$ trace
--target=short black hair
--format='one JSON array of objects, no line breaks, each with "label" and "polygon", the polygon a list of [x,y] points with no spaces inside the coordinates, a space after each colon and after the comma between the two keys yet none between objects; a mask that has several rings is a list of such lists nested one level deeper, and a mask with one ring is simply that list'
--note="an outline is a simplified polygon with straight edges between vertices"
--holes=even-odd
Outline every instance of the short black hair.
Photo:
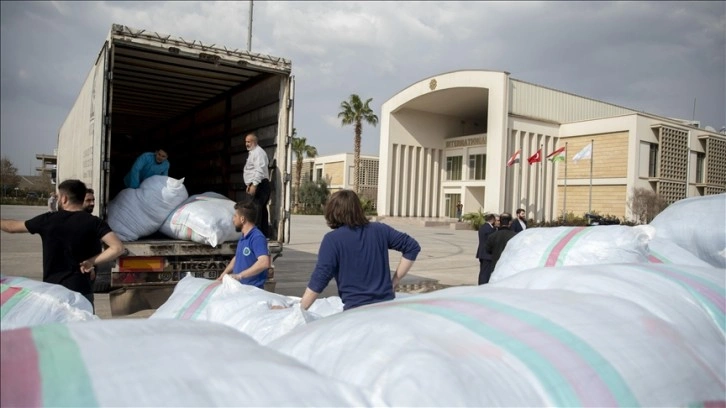
[{"label": "short black hair", "polygon": [[501,226],[506,226],[510,225],[512,221],[512,217],[511,214],[507,213],[504,213],[500,214],[500,222]]},{"label": "short black hair", "polygon": [[488,214],[486,214],[484,218],[486,222],[492,222],[496,218],[494,214],[490,213]]},{"label": "short black hair", "polygon": [[252,222],[253,224],[256,223],[257,218],[258,210],[257,206],[255,202],[250,200],[244,200],[236,203],[234,209],[247,220]]},{"label": "short black hair", "polygon": [[59,184],[58,191],[62,193],[68,197],[70,203],[78,205],[83,204],[84,199],[87,192],[87,188],[85,184],[81,181],[76,179],[68,179]]},{"label": "short black hair", "polygon": [[517,216],[520,212],[521,213],[525,212],[525,210],[521,208],[520,208],[516,210],[516,211]]}]

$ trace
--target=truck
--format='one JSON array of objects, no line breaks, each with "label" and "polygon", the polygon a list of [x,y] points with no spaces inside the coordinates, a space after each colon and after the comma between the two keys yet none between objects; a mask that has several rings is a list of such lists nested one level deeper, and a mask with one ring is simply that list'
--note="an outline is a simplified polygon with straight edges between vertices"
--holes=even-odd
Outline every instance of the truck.
[{"label": "truck", "polygon": [[[139,154],[163,148],[169,154],[169,177],[183,179],[189,195],[216,192],[238,202],[245,194],[246,186],[242,170],[248,154],[243,138],[253,131],[269,159],[269,177],[272,188],[269,209],[271,236],[268,243],[273,261],[282,254],[283,244],[289,243],[294,83],[290,60],[174,36],[113,24],[83,84],[78,96],[58,132],[57,180],[80,179],[97,192],[94,215],[107,220],[109,203],[124,187],[123,178]],[[216,247],[167,237],[157,233],[125,244],[124,254],[115,261],[98,268],[94,291],[110,291],[111,307],[113,315],[133,313],[133,306],[155,308],[168,297],[176,283],[188,273],[208,279],[217,278],[234,255],[237,242],[223,242]],[[265,288],[274,291],[274,262]]]}]

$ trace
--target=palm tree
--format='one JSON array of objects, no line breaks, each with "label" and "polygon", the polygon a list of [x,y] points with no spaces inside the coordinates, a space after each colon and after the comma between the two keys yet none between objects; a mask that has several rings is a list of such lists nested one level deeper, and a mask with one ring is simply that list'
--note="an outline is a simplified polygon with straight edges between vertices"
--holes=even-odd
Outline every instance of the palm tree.
[{"label": "palm tree", "polygon": [[358,94],[351,94],[348,101],[343,101],[340,106],[341,111],[337,114],[339,119],[340,117],[342,125],[347,125],[354,124],[355,131],[354,144],[354,191],[359,195],[360,179],[359,175],[362,125],[363,121],[375,127],[379,120],[369,105],[373,98],[367,99],[364,104]]},{"label": "palm tree", "polygon": [[316,157],[318,153],[315,147],[307,144],[305,137],[296,138],[296,129],[293,127],[292,146],[292,150],[296,157],[296,169],[297,171],[295,183],[295,202],[296,208],[299,204],[299,193],[301,182],[303,162],[303,157],[304,155],[310,158]]}]

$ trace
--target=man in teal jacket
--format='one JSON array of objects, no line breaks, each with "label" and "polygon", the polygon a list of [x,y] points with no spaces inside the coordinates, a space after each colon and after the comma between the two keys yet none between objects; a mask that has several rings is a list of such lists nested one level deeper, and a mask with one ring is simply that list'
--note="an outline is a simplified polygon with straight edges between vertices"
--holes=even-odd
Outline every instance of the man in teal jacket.
[{"label": "man in teal jacket", "polygon": [[148,178],[155,175],[161,175],[168,176],[169,165],[167,153],[163,149],[159,149],[154,152],[147,152],[140,155],[136,160],[130,171],[124,178],[124,183],[127,188],[138,188],[143,181]]}]

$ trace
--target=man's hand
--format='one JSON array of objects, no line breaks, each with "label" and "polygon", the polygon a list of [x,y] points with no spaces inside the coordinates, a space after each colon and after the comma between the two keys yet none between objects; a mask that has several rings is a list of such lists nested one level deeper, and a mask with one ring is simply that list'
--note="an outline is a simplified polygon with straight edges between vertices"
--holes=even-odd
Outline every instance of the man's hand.
[{"label": "man's hand", "polygon": [[80,268],[82,273],[89,273],[94,272],[94,276],[95,275],[93,263],[88,260],[85,260],[80,263]]},{"label": "man's hand", "polygon": [[254,184],[250,184],[247,189],[247,193],[254,196],[256,191],[256,186]]}]

